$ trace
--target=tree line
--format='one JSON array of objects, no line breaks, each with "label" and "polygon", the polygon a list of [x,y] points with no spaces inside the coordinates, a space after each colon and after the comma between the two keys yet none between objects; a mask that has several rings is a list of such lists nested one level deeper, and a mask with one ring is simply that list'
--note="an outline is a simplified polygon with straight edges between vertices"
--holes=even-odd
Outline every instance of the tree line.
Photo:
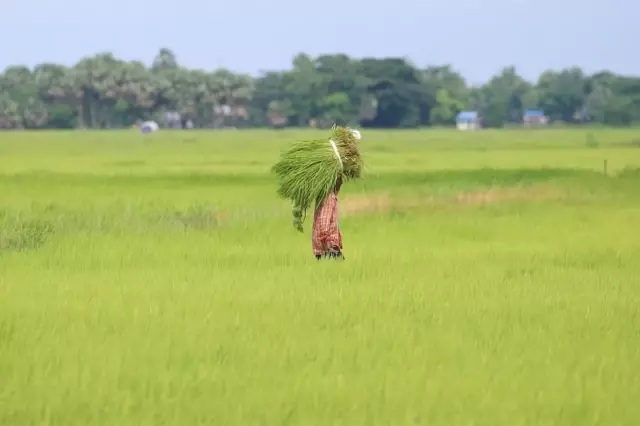
[{"label": "tree line", "polygon": [[577,67],[543,72],[536,82],[530,82],[519,76],[514,67],[506,67],[482,86],[472,86],[449,65],[418,68],[403,58],[369,58],[355,59],[343,54],[323,55],[313,58],[305,54],[295,55],[290,70],[265,72],[257,78],[225,69],[209,71],[182,67],[171,50],[164,48],[158,52],[150,67],[139,61],[123,61],[106,52],[83,58],[72,68],[49,62],[31,68],[11,65],[0,74],[0,129],[79,128],[111,128],[128,127],[145,120],[154,120],[162,126],[207,128],[242,127],[328,126],[333,123],[384,128],[406,128],[453,125],[458,111],[476,110],[487,128],[521,123],[524,111],[533,109],[542,110],[551,122],[572,123],[594,123],[623,126],[640,123],[640,77],[619,75],[606,71],[588,75]]}]

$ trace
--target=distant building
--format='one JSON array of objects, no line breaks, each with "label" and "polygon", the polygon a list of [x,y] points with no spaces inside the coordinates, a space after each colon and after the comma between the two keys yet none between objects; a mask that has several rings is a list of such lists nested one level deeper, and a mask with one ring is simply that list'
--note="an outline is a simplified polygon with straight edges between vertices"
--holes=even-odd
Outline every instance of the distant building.
[{"label": "distant building", "polygon": [[456,117],[456,125],[459,130],[475,130],[481,127],[480,119],[478,113],[475,111],[461,111]]},{"label": "distant building", "polygon": [[546,125],[548,122],[548,117],[546,117],[543,111],[530,109],[525,111],[523,115],[523,125],[527,127],[542,126]]}]

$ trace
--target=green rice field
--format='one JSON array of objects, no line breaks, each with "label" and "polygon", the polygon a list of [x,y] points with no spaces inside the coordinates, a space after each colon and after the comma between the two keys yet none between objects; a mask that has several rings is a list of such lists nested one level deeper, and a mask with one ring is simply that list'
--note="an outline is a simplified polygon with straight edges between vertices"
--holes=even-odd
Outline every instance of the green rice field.
[{"label": "green rice field", "polygon": [[312,255],[309,216],[302,235],[291,224],[290,204],[276,197],[276,181],[268,171],[288,141],[327,135],[320,131],[166,131],[144,136],[134,131],[0,133],[0,426],[387,425],[581,425],[639,425],[640,417],[640,131],[607,129],[491,130],[460,132],[451,130],[381,131],[362,129],[361,151],[366,164],[362,181],[346,184],[340,195],[340,219],[346,261],[316,261]]}]

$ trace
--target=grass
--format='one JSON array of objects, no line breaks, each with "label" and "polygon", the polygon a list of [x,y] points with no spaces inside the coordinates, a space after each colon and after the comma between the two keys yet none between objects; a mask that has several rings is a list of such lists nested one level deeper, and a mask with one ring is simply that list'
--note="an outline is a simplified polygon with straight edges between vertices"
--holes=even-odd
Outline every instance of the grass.
[{"label": "grass", "polygon": [[587,132],[578,130],[457,132],[363,131],[362,152],[368,168],[361,182],[344,187],[341,204],[346,263],[316,263],[311,254],[308,219],[304,237],[292,230],[289,205],[275,196],[276,181],[267,173],[287,139],[318,136],[309,132],[165,132],[144,137],[133,132],[7,133],[0,137],[0,425],[453,425],[636,425],[640,420],[640,287],[640,154],[633,131],[603,129]]}]

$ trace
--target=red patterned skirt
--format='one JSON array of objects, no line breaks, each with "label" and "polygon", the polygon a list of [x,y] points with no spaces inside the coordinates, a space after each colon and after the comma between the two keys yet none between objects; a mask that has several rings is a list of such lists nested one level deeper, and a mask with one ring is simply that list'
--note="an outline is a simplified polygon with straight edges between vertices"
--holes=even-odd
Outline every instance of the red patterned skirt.
[{"label": "red patterned skirt", "polygon": [[314,215],[312,238],[312,243],[314,255],[321,256],[333,252],[342,252],[342,237],[339,229],[338,222],[337,196],[335,192],[331,192],[321,205],[315,210]]}]

